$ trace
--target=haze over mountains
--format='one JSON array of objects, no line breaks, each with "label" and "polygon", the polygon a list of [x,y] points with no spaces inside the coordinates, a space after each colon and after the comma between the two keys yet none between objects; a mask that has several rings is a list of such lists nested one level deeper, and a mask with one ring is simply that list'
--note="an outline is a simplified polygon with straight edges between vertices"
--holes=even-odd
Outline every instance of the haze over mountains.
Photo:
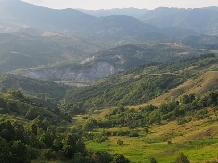
[{"label": "haze over mountains", "polygon": [[154,10],[138,9],[133,8],[90,11],[71,9],[65,9],[59,10],[36,6],[17,0],[0,0],[0,148],[0,163],[7,163],[16,162],[20,163],[59,162],[80,163],[157,162],[161,163],[172,162],[180,162],[181,158],[188,161],[184,162],[202,162],[213,163],[217,162],[218,144],[218,18],[218,7],[212,7],[193,9],[185,9],[160,7]]},{"label": "haze over mountains", "polygon": [[[47,79],[86,81],[91,81],[131,68],[123,65],[130,65],[145,64],[149,62],[157,61],[161,57],[160,51],[156,51],[149,53],[137,48],[145,46],[144,42],[151,42],[150,46],[156,46],[161,49],[165,46],[168,50],[170,47],[158,43],[170,43],[175,44],[188,43],[215,44],[218,39],[215,35],[218,33],[218,7],[211,7],[195,9],[184,9],[160,7],[154,10],[139,9],[133,8],[92,11],[83,10],[67,9],[57,10],[44,7],[36,6],[17,0],[2,0],[0,3],[0,31],[8,34],[1,35],[0,41],[2,61],[0,62],[1,72],[14,71],[12,73],[31,74],[25,76]],[[181,50],[179,46],[174,48],[179,51],[178,54],[189,54],[178,57],[176,53],[164,61],[170,61],[192,56],[199,55],[198,47],[191,50],[191,47],[185,48],[187,50]],[[19,68],[34,68],[42,66],[42,68],[13,71]],[[113,57],[107,60],[109,52]],[[133,52],[126,56],[125,55],[127,51]],[[128,44],[126,50],[123,45]],[[204,50],[199,52],[203,52],[208,49],[204,47]],[[73,77],[68,76],[73,74],[77,74]],[[104,51],[96,53],[99,49]],[[97,56],[102,52],[102,57]],[[136,47],[130,44],[138,44]],[[89,59],[95,57],[94,61]],[[93,73],[96,73],[96,77],[94,77]],[[86,74],[84,77],[81,73]],[[64,73],[66,77],[62,77]],[[36,49],[35,44],[38,45]],[[114,49],[112,48],[120,46]],[[87,75],[93,78],[87,77]]]},{"label": "haze over mountains", "polygon": [[138,19],[139,18],[143,16],[148,10],[146,9],[129,8],[122,8],[124,9],[114,8],[116,9],[112,9],[104,10],[105,9],[98,10],[91,10],[77,9],[80,11],[87,14],[97,17],[107,16],[114,15],[125,15],[134,17]]}]

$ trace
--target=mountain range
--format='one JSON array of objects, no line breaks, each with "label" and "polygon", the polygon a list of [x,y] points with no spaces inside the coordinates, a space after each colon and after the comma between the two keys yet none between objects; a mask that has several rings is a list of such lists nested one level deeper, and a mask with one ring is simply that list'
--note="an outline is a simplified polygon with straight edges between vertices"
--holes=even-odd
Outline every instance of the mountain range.
[{"label": "mountain range", "polygon": [[192,30],[199,33],[209,34],[210,35],[217,34],[218,30],[217,29],[218,12],[217,7],[198,8],[190,9],[167,8],[161,8],[163,7],[150,11],[146,12],[141,18],[142,21],[146,23],[154,25],[160,28],[169,27],[176,27],[188,29]]},{"label": "mountain range", "polygon": [[99,79],[121,72],[128,70],[138,65],[148,64],[153,63],[167,63],[174,62],[193,57],[199,56],[204,53],[208,49],[201,47],[192,47],[187,45],[167,43],[145,43],[135,45],[131,44],[119,46],[111,49],[103,50],[97,52],[83,59],[78,62],[74,62],[61,64],[54,66],[37,68],[25,69],[21,69],[13,71],[11,73],[28,77],[39,79],[57,81],[74,82],[91,83]]},{"label": "mountain range", "polygon": [[[0,18],[1,22],[1,30],[6,31],[12,29],[16,31],[20,29],[28,29],[47,30],[68,33],[88,39],[96,42],[104,40],[106,43],[110,43],[114,41],[120,41],[127,40],[128,37],[135,41],[139,40],[140,41],[160,41],[160,38],[148,38],[149,34],[156,33],[163,36],[161,37],[166,40],[170,41],[169,34],[160,28],[165,27],[175,27],[170,29],[172,35],[177,36],[176,32],[181,29],[180,35],[186,36],[188,35],[182,31],[185,30],[189,30],[189,34],[197,34],[195,33],[202,30],[200,29],[196,31],[194,27],[197,25],[193,21],[190,27],[184,26],[176,26],[173,24],[167,23],[165,15],[169,17],[172,22],[175,19],[171,19],[169,15],[173,16],[178,15],[171,11],[173,9],[168,8],[164,9],[160,8],[153,11],[145,10],[145,14],[142,15],[139,19],[133,18],[131,14],[123,15],[117,15],[116,10],[112,10],[111,13],[106,16],[97,17],[86,14],[80,11],[74,9],[70,9],[56,10],[43,7],[36,6],[17,0],[2,0],[0,3],[0,10],[1,14]],[[210,10],[210,14],[205,15],[207,20],[210,15],[212,21],[214,14],[218,11],[214,10],[198,9],[201,11],[199,15],[204,15]],[[191,17],[195,14],[195,10],[191,10],[190,14],[186,17],[182,18],[183,21]],[[143,11],[135,9],[120,9],[119,11],[124,13],[130,10],[139,11]],[[215,19],[211,23],[206,25],[211,25],[215,28]],[[157,22],[157,17],[161,19],[159,24],[153,22]],[[175,9],[176,13],[180,13],[180,9]],[[168,14],[162,14],[166,9]],[[160,25],[161,22],[166,24],[167,25]],[[146,24],[141,21],[139,20],[143,20]],[[212,31],[216,31],[215,29]],[[156,25],[157,27],[153,26]]]},{"label": "mountain range", "polygon": [[0,162],[31,162],[35,163],[48,161],[59,162],[94,162],[112,163],[123,162],[157,162],[161,163],[172,162],[202,162],[213,163],[217,162],[218,128],[217,122],[218,108],[218,26],[217,16],[218,7],[200,8],[196,9],[158,8],[154,10],[138,9],[117,9],[94,11],[87,11],[79,9],[63,9],[59,10],[36,6],[17,0],[0,0],[0,148]]},{"label": "mountain range", "polygon": [[[138,9],[131,8],[127,9],[118,9],[95,11],[90,11],[71,9],[65,9],[59,10],[36,6],[17,0],[2,0],[0,3],[0,31],[4,33],[0,35],[0,46],[2,47],[0,51],[1,60],[0,64],[1,72],[7,72],[24,75],[30,77],[60,81],[66,81],[73,80],[77,82],[92,82],[96,80],[133,67],[139,64],[145,64],[153,62],[162,62],[177,61],[183,58],[188,57],[198,56],[209,49],[216,53],[216,44],[218,39],[216,35],[218,30],[217,17],[218,7],[213,7],[194,9],[162,8],[158,8],[154,10]],[[151,42],[146,44],[143,42]],[[22,68],[24,70],[17,70]]]},{"label": "mountain range", "polygon": [[103,10],[105,9],[95,10],[91,10],[77,9],[80,11],[87,14],[97,17],[109,16],[114,15],[125,15],[134,17],[138,19],[139,18],[145,14],[148,10],[146,9],[129,8],[127,8],[119,9],[121,8],[114,8],[116,9],[111,9]]}]

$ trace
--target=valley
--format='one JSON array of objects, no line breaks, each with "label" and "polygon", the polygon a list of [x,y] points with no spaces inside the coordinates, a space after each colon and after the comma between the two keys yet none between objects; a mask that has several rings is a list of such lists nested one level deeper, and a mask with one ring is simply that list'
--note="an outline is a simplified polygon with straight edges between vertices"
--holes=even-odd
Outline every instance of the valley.
[{"label": "valley", "polygon": [[0,147],[0,163],[134,163],[164,163],[168,162],[183,163],[218,163],[218,36],[217,14],[218,7],[188,8],[176,8],[160,7],[152,10],[132,8],[96,10],[74,9],[54,9],[34,5],[18,0],[0,0]]}]

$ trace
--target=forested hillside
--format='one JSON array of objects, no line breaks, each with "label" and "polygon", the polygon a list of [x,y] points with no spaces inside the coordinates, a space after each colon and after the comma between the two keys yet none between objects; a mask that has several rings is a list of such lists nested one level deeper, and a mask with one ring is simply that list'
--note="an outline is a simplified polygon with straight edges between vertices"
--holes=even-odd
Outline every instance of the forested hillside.
[{"label": "forested hillside", "polygon": [[55,65],[45,68],[28,69],[13,71],[13,73],[33,78],[56,81],[81,82],[85,82],[90,83],[102,78],[127,70],[135,66],[143,64],[148,64],[154,62],[166,63],[179,61],[186,58],[190,58],[195,56],[199,56],[205,52],[216,52],[216,47],[214,47],[212,43],[211,45],[202,44],[198,46],[170,43],[145,43],[141,44],[136,44],[138,45],[130,44],[124,45],[109,49],[99,51],[83,59],[78,62],[65,62],[61,64]]},{"label": "forested hillside", "polygon": [[81,109],[105,107],[112,106],[125,105],[135,105],[142,104],[161,95],[182,84],[188,80],[188,79],[201,77],[199,76],[206,71],[217,70],[217,66],[218,58],[213,54],[207,54],[199,57],[185,60],[178,62],[165,64],[157,63],[150,64],[136,67],[128,71],[101,80],[88,87],[83,88],[69,92],[65,98],[65,100],[72,106],[70,106],[73,111],[81,111]]},{"label": "forested hillside", "polygon": [[81,131],[75,128],[71,129],[68,129],[62,126],[70,123],[72,120],[71,116],[63,113],[58,108],[51,110],[38,106],[34,103],[32,103],[32,99],[25,96],[19,91],[10,90],[6,93],[0,95],[0,143],[1,147],[0,152],[0,162],[4,162],[8,163],[10,162],[27,163],[34,162],[35,159],[51,161],[49,160],[58,160],[66,162],[71,162],[71,161],[79,163],[82,162],[96,162],[97,158],[95,157],[100,157],[104,158],[105,162],[109,162],[113,161],[122,160],[128,163],[131,162],[122,155],[118,154],[112,155],[105,152],[92,152],[87,150],[85,145],[82,139]]},{"label": "forested hillside", "polygon": [[62,99],[68,90],[72,90],[74,88],[65,85],[61,85],[53,82],[37,80],[24,77],[20,76],[1,74],[0,75],[0,88],[1,92],[6,92],[10,90],[18,90],[22,92],[27,96],[29,96],[32,100],[32,101],[37,103],[41,105],[45,105],[47,107],[54,107],[58,104],[60,99]]},{"label": "forested hillside", "polygon": [[162,7],[152,10],[130,8],[93,11],[87,11],[79,9],[55,9],[29,4],[20,0],[0,0],[0,163],[124,163],[173,163],[218,163],[218,35],[218,7],[194,8],[172,8]]},{"label": "forested hillside", "polygon": [[76,37],[63,35],[59,34],[52,33],[48,33],[44,33],[37,35],[33,35],[22,33],[0,33],[0,55],[1,59],[0,62],[0,72],[6,72],[17,69],[26,68],[30,68],[49,65],[65,61],[74,61],[80,59],[89,55],[100,49],[96,44],[89,43]]}]

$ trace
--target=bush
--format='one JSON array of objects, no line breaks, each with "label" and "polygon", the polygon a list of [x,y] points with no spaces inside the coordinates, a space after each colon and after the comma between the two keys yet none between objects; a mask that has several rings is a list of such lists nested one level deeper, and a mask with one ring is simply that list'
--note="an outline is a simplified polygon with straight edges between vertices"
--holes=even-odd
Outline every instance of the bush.
[{"label": "bush", "polygon": [[45,158],[49,161],[52,160],[56,159],[56,152],[55,152],[50,149],[45,149],[47,150],[44,150],[42,154],[44,157]]},{"label": "bush", "polygon": [[123,141],[119,139],[117,141],[118,146],[119,145],[123,145]]},{"label": "bush", "polygon": [[131,131],[129,134],[130,137],[139,137],[139,134],[135,131]]},{"label": "bush", "polygon": [[190,162],[187,157],[187,155],[186,157],[183,153],[179,153],[181,154],[176,158],[175,163],[190,163]]},{"label": "bush", "polygon": [[155,158],[151,158],[150,161],[150,163],[158,163]]},{"label": "bush", "polygon": [[101,143],[109,139],[108,138],[107,136],[103,136],[99,134],[95,134],[93,138],[94,141],[98,143]]},{"label": "bush", "polygon": [[0,114],[4,114],[9,113],[9,110],[5,108],[0,108]]},{"label": "bush", "polygon": [[36,159],[37,159],[37,158],[39,154],[38,150],[28,145],[26,145],[28,151],[31,156],[31,160]]},{"label": "bush", "polygon": [[129,160],[122,155],[118,154],[115,154],[112,162],[110,163],[130,163],[130,160]]},{"label": "bush", "polygon": [[91,160],[92,158],[93,162],[98,163],[112,163],[110,162],[114,159],[113,158],[111,155],[104,151],[96,151],[98,152],[94,152],[91,157]]},{"label": "bush", "polygon": [[117,132],[117,136],[128,136],[130,133],[130,131],[126,130],[120,130],[118,131]]}]

